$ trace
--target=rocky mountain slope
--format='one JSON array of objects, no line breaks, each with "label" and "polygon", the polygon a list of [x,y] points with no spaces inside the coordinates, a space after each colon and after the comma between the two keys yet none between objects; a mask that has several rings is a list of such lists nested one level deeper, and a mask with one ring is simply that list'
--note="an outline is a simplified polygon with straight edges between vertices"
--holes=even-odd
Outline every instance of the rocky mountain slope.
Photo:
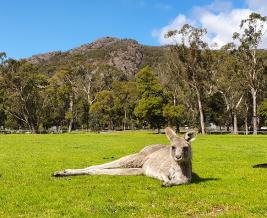
[{"label": "rocky mountain slope", "polygon": [[64,52],[58,51],[51,52],[43,54],[35,55],[25,60],[35,64],[42,66],[50,71],[54,71],[54,70],[70,61],[71,59],[78,58],[83,62],[88,64],[97,65],[105,65],[113,67],[122,72],[126,74],[133,75],[143,66],[147,65],[154,66],[159,63],[163,61],[166,47],[154,46],[145,46],[140,44],[136,41],[131,39],[120,39],[112,37],[106,37],[97,40],[91,43],[85,44],[79,47]]}]

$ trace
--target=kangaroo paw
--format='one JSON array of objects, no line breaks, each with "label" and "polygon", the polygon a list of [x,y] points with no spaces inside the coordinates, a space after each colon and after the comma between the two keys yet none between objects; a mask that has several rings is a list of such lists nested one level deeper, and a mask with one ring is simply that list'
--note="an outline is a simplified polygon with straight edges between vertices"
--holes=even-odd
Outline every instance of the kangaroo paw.
[{"label": "kangaroo paw", "polygon": [[165,187],[171,187],[172,185],[173,184],[169,182],[165,182],[160,186]]},{"label": "kangaroo paw", "polygon": [[64,170],[65,171],[60,171],[52,173],[51,176],[56,177],[63,177],[68,175],[66,171]]}]

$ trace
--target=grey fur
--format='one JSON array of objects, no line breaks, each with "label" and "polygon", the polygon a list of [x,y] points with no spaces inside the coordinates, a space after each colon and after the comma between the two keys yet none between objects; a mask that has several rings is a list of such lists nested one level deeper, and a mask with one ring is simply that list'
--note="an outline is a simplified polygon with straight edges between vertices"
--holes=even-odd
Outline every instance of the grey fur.
[{"label": "grey fur", "polygon": [[195,138],[196,134],[195,132],[187,132],[183,137],[179,138],[171,128],[167,127],[165,130],[167,136],[171,143],[171,145],[165,145],[159,144],[147,146],[138,153],[132,154],[111,162],[99,165],[92,166],[82,169],[69,169],[51,174],[56,177],[83,175],[143,175],[164,181],[162,186],[166,187],[183,184],[187,184],[191,182],[192,174],[192,151],[190,142]]}]

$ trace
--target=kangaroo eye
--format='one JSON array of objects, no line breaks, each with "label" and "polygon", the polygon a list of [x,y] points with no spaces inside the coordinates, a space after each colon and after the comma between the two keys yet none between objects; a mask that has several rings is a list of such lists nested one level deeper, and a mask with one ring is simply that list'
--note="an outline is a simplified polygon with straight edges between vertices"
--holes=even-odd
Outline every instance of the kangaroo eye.
[{"label": "kangaroo eye", "polygon": [[175,146],[171,146],[172,149],[174,150],[176,147]]}]

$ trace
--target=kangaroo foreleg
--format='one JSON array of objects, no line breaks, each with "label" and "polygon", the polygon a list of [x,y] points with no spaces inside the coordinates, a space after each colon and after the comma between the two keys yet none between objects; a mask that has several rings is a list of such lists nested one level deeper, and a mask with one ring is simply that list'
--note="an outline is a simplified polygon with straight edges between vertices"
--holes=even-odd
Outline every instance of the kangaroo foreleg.
[{"label": "kangaroo foreleg", "polygon": [[164,179],[164,181],[162,185],[162,187],[169,187],[179,185],[186,184],[190,183],[190,181],[187,177],[181,176],[180,177],[172,178],[171,177],[168,181],[168,179]]}]

